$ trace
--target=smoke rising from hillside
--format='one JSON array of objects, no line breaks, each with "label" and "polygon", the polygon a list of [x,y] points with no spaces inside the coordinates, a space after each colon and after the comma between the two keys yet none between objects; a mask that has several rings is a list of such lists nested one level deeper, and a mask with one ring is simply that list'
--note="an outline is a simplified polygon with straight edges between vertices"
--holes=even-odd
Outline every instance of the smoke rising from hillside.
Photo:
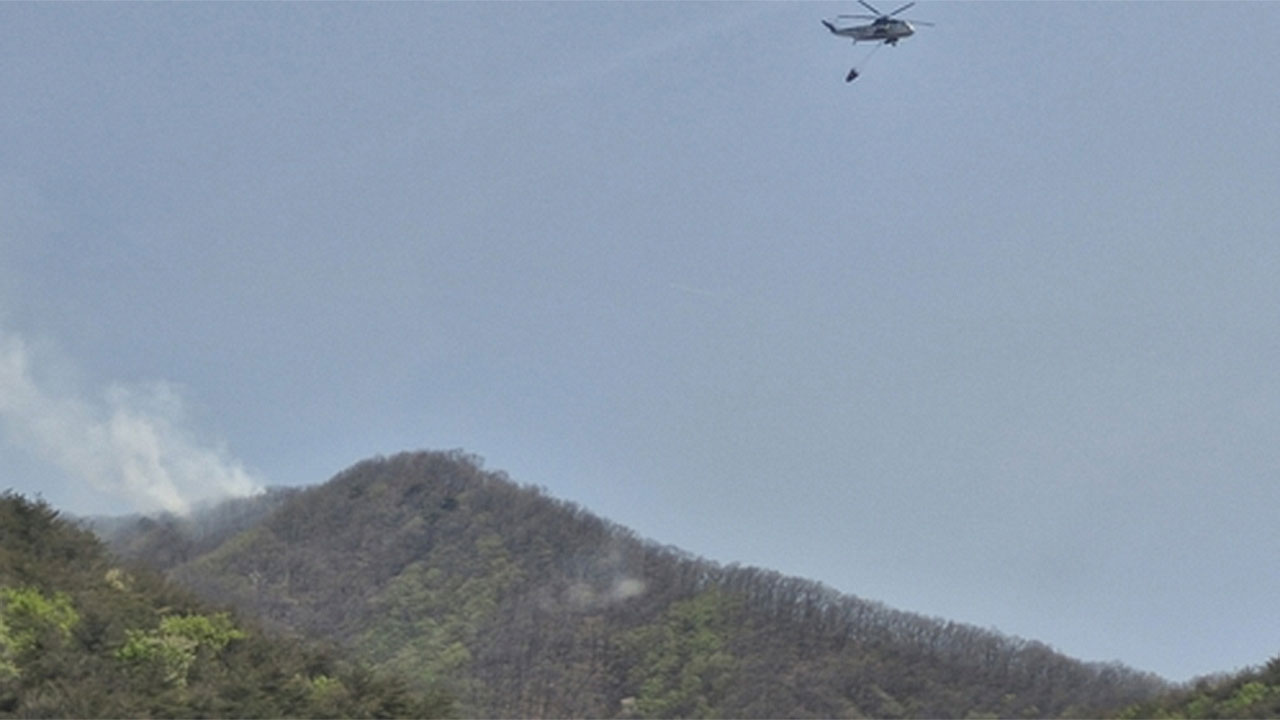
[{"label": "smoke rising from hillside", "polygon": [[7,443],[52,464],[77,481],[85,482],[97,490],[124,499],[140,512],[161,510],[186,515],[194,502],[205,499],[255,494],[263,485],[223,448],[201,441],[187,426],[182,398],[171,384],[159,382],[136,386],[112,384],[95,399],[82,393],[57,393],[32,370],[38,365],[27,342],[0,327],[0,428]]}]

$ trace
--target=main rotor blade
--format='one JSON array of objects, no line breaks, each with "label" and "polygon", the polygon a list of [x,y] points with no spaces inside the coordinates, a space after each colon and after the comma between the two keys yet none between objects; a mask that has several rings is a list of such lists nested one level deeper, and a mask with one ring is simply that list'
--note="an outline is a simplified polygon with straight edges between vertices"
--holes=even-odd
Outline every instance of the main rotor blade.
[{"label": "main rotor blade", "polygon": [[917,26],[934,27],[935,23],[924,21],[910,20],[910,25]]},{"label": "main rotor blade", "polygon": [[892,17],[902,12],[915,5],[917,3],[913,0],[914,1],[908,3],[889,13],[888,12],[888,16]]},{"label": "main rotor blade", "polygon": [[878,17],[882,14],[879,10],[874,7],[864,0],[858,0],[859,3]]},{"label": "main rotor blade", "polygon": [[878,18],[879,16],[874,15],[862,14],[843,14],[835,16],[838,18],[845,19],[868,19],[873,20]]}]

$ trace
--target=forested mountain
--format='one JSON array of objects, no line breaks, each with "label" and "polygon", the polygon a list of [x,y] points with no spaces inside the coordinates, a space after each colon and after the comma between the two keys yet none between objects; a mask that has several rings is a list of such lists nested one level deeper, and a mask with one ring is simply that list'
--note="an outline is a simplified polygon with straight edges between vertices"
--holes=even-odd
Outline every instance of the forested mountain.
[{"label": "forested mountain", "polygon": [[403,675],[417,690],[446,690],[458,698],[465,715],[537,717],[860,717],[1094,716],[1155,697],[1169,688],[1161,679],[1114,664],[1090,664],[1068,658],[1041,644],[966,625],[905,613],[804,580],[750,567],[722,566],[649,541],[577,507],[483,469],[477,458],[455,452],[406,454],[361,462],[319,487],[261,498],[271,508],[230,512],[243,521],[231,533],[191,520],[148,521],[113,528],[110,542],[121,552],[163,570],[175,581],[210,600],[232,604],[272,625],[348,646],[358,658]]},{"label": "forested mountain", "polygon": [[376,674],[297,641],[273,637],[228,613],[215,611],[153,572],[124,566],[108,553],[96,537],[66,521],[47,505],[7,494],[0,498],[0,716],[41,717],[442,717],[453,711],[452,702],[445,696],[411,692],[403,682]]}]

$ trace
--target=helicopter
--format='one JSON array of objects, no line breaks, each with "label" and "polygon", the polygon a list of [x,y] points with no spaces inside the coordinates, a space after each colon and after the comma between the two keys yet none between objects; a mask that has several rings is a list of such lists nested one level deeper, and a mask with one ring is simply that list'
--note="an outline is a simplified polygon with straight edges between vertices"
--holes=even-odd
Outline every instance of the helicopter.
[{"label": "helicopter", "polygon": [[823,25],[834,35],[851,38],[854,44],[860,41],[882,42],[888,45],[896,45],[898,41],[914,34],[916,25],[932,27],[932,23],[917,21],[911,22],[893,17],[915,5],[914,0],[888,13],[883,13],[865,0],[858,0],[860,4],[875,14],[837,15],[838,19],[868,19],[873,21],[869,24],[841,28],[826,20],[822,20]]}]

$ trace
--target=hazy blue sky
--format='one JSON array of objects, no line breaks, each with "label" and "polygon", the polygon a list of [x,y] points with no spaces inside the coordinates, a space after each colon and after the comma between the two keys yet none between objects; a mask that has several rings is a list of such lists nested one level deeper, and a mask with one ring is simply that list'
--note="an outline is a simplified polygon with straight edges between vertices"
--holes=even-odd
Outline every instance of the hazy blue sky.
[{"label": "hazy blue sky", "polygon": [[843,76],[871,50],[828,35],[818,20],[859,9],[851,3],[0,3],[0,483],[78,513],[166,507],[266,484],[313,484],[372,454],[453,447],[654,538],[720,561],[763,565],[896,606],[1039,639],[1087,660],[1115,659],[1177,679],[1262,662],[1280,653],[1280,574],[1280,168],[1280,3],[1088,2],[924,2],[906,14],[938,24],[875,54],[852,85]]}]

